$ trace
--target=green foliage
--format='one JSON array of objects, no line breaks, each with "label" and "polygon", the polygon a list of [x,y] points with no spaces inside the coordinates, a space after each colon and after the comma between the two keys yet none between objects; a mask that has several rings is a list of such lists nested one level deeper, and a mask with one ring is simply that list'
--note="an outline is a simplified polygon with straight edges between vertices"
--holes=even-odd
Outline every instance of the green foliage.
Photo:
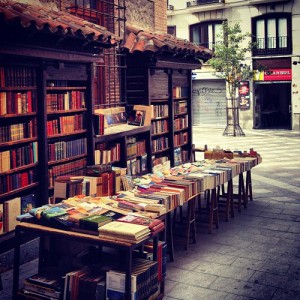
[{"label": "green foliage", "polygon": [[[229,93],[233,96],[235,92],[235,89],[238,85],[239,81],[243,81],[248,80],[253,76],[250,66],[244,64],[246,54],[255,46],[251,42],[250,36],[251,37],[250,33],[246,33],[242,32],[239,22],[231,26],[225,21],[222,25],[223,32],[222,36],[219,36],[219,40],[223,40],[223,42],[215,43],[214,55],[208,62],[212,67],[215,71],[214,73],[216,77],[223,79],[228,83]],[[249,42],[246,40],[249,39]]]}]

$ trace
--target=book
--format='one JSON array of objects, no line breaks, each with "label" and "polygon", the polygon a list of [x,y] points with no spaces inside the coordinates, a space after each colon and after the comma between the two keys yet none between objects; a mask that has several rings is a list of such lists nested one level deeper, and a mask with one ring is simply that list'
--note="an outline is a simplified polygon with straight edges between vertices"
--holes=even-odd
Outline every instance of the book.
[{"label": "book", "polygon": [[3,230],[4,232],[8,232],[14,230],[16,226],[19,222],[17,220],[17,216],[20,215],[21,211],[21,198],[19,197],[13,199],[5,201],[3,204],[4,213],[3,226]]},{"label": "book", "polygon": [[3,234],[3,219],[4,215],[3,208],[3,203],[0,203],[0,234]]},{"label": "book", "polygon": [[102,226],[108,223],[113,221],[111,218],[105,215],[91,215],[80,219],[79,222],[79,223],[80,228],[92,230],[98,231],[98,227]]},{"label": "book", "polygon": [[28,194],[30,195],[22,196],[21,197],[21,214],[29,213],[30,210],[37,207],[38,205],[37,199],[35,194]]},{"label": "book", "polygon": [[99,235],[103,234],[112,235],[116,235],[124,237],[132,238],[136,239],[145,234],[150,234],[150,231],[148,227],[143,225],[120,222],[113,221],[100,227],[99,228]]},{"label": "book", "polygon": [[93,121],[94,131],[95,135],[100,135],[100,136],[104,134],[104,115],[102,114],[93,114]]},{"label": "book", "polygon": [[155,226],[162,224],[163,226],[163,221],[159,219],[154,219],[143,217],[142,217],[135,215],[127,215],[117,219],[118,222],[122,222],[134,224],[138,224],[146,226],[152,231],[156,229],[157,227]]}]

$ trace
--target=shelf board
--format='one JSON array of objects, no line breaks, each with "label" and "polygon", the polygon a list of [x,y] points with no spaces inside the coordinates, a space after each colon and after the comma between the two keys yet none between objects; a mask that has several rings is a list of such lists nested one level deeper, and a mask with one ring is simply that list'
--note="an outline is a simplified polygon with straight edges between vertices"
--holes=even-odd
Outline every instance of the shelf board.
[{"label": "shelf board", "polygon": [[24,91],[31,90],[35,90],[38,88],[35,86],[30,86],[26,87],[0,87],[0,91]]},{"label": "shelf board", "polygon": [[45,88],[47,89],[45,90],[50,91],[61,91],[76,90],[86,90],[87,88],[83,86],[78,87],[74,86],[76,87],[69,86],[65,87],[56,87],[58,86],[50,87],[49,86]]},{"label": "shelf board", "polygon": [[62,164],[72,161],[82,158],[86,157],[87,156],[86,152],[85,154],[81,154],[81,155],[74,156],[67,158],[55,161],[49,161],[48,164],[50,166],[60,164]]},{"label": "shelf board", "polygon": [[170,150],[169,146],[168,148],[162,149],[164,150],[153,151],[153,153],[154,155],[165,152]]},{"label": "shelf board", "polygon": [[151,121],[157,121],[167,119],[170,117],[168,116],[162,116],[164,117],[160,117],[152,118]]},{"label": "shelf board", "polygon": [[11,174],[22,171],[29,169],[30,169],[34,168],[38,166],[38,163],[33,163],[31,164],[26,165],[19,167],[15,168],[5,172],[1,173],[1,175],[6,175]]},{"label": "shelf board", "polygon": [[35,183],[33,183],[25,187],[23,187],[7,192],[0,195],[0,200],[9,197],[7,196],[11,196],[19,194],[19,193],[24,191],[27,190],[37,187],[40,184],[37,182]]},{"label": "shelf board", "polygon": [[174,118],[186,115],[189,113],[187,112],[184,112],[180,113],[174,114]]},{"label": "shelf board", "polygon": [[188,130],[188,127],[184,127],[186,128],[178,129],[174,130],[174,133],[176,133]]},{"label": "shelf board", "polygon": [[10,114],[0,115],[0,118],[20,118],[29,117],[36,116],[37,114],[36,112],[32,112],[28,113],[30,112],[26,113],[12,114]]},{"label": "shelf board", "polygon": [[75,131],[71,133],[65,133],[57,134],[49,136],[48,135],[48,139],[51,139],[55,138],[68,136],[77,135],[81,134],[86,133],[87,130],[77,130],[79,131]]},{"label": "shelf board", "polygon": [[160,136],[160,135],[164,135],[169,134],[169,131],[166,131],[164,132],[152,134],[151,135],[152,138]]},{"label": "shelf board", "polygon": [[87,111],[87,108],[80,108],[78,109],[63,110],[51,111],[47,111],[47,115],[56,115],[67,114],[79,112],[83,112]]},{"label": "shelf board", "polygon": [[151,103],[157,103],[164,102],[168,102],[169,100],[169,98],[164,98],[166,99],[151,99]]},{"label": "shelf board", "polygon": [[188,97],[176,97],[178,98],[173,98],[173,101],[188,100]]},{"label": "shelf board", "polygon": [[[106,131],[104,135],[95,137],[95,143],[107,142],[116,139],[123,138],[129,136],[147,132],[151,130],[151,126],[138,126],[130,125],[124,124],[126,125],[121,125],[112,127],[105,129]],[[124,130],[119,132],[117,126],[120,130]]]},{"label": "shelf board", "polygon": [[19,144],[23,144],[31,142],[37,141],[37,139],[35,136],[34,138],[20,139],[22,140],[12,141],[0,143],[0,147],[6,147],[15,145]]}]

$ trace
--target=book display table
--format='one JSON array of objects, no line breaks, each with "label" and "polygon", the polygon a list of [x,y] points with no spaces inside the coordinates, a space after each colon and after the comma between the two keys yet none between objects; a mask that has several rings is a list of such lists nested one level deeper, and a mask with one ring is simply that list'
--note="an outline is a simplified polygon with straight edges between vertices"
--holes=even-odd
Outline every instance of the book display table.
[{"label": "book display table", "polygon": [[153,260],[156,261],[157,259],[158,234],[146,238],[141,242],[134,244],[123,242],[111,242],[93,235],[80,233],[57,229],[50,227],[36,224],[26,223],[22,223],[16,227],[16,240],[14,256],[14,264],[13,287],[13,299],[17,299],[19,287],[19,277],[20,255],[20,249],[22,237],[28,233],[33,233],[40,237],[40,246],[39,269],[41,268],[43,256],[43,239],[46,237],[73,240],[78,242],[93,244],[100,247],[108,247],[120,250],[125,253],[124,262],[126,267],[125,288],[125,299],[131,299],[131,286],[132,256],[134,250],[138,249],[151,239],[153,242]]}]

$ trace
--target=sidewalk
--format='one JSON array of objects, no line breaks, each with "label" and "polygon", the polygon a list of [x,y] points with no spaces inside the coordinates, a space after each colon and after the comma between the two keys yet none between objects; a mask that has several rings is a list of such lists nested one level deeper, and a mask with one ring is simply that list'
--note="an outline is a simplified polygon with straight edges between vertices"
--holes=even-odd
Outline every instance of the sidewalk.
[{"label": "sidewalk", "polygon": [[164,299],[198,299],[254,299],[291,300],[300,299],[300,184],[300,164],[299,133],[281,130],[253,130],[245,131],[245,137],[238,137],[222,136],[223,129],[216,129],[193,127],[193,142],[197,147],[202,147],[206,144],[210,149],[218,145],[222,148],[248,150],[252,148],[262,155],[263,163],[252,170],[253,195],[254,199],[241,213],[235,212],[235,218],[225,223],[221,216],[219,229],[214,229],[212,235],[208,234],[204,224],[197,225],[197,243],[190,245],[187,251],[177,244],[175,252],[175,261],[168,263],[167,268],[166,291]]}]

